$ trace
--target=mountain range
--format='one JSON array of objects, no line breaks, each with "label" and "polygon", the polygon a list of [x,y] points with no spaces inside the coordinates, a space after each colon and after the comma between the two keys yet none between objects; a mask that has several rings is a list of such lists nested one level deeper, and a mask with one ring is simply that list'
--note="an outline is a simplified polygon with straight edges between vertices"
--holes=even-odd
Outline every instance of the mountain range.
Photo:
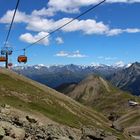
[{"label": "mountain range", "polygon": [[140,85],[139,87],[140,83],[140,63],[136,62],[137,63],[133,63],[131,66],[120,71],[115,73],[110,79],[111,83],[116,86],[123,90],[128,91],[135,95],[139,96],[140,94]]},{"label": "mountain range", "polygon": [[125,65],[123,66],[121,65],[117,65],[111,66],[100,64],[102,65],[96,65],[84,66],[69,64],[71,65],[58,65],[46,66],[42,65],[26,66],[18,66],[13,68],[14,71],[30,78],[41,83],[53,88],[60,86],[61,84],[74,82],[78,82],[82,80],[89,75],[94,73],[103,77],[108,78],[116,72],[129,66]]},{"label": "mountain range", "polygon": [[102,65],[96,65],[84,66],[69,64],[71,65],[58,65],[46,66],[42,65],[26,66],[22,66],[14,67],[13,70],[20,74],[21,74],[41,83],[46,85],[57,90],[57,87],[60,88],[60,86],[64,86],[68,84],[74,83],[74,84],[78,83],[82,80],[86,78],[88,76],[92,74],[95,74],[100,76],[109,81],[115,86],[123,90],[128,91],[133,94],[136,95],[140,95],[140,90],[139,86],[140,78],[140,63],[136,62],[135,63],[126,65],[115,65],[111,66],[100,64]]}]

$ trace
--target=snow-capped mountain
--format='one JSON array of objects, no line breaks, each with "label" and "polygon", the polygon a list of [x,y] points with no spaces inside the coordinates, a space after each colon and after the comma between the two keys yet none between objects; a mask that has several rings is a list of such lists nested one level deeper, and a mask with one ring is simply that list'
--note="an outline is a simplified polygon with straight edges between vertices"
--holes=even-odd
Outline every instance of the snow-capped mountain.
[{"label": "snow-capped mountain", "polygon": [[38,64],[40,65],[26,66],[17,66],[13,67],[13,70],[19,73],[39,82],[47,85],[51,87],[56,87],[64,83],[77,82],[81,81],[83,79],[87,76],[91,74],[97,74],[104,77],[104,78],[108,78],[107,79],[116,72],[126,67],[111,66],[102,64],[94,65],[76,65],[72,64],[68,65],[56,65],[46,66],[42,64]]},{"label": "snow-capped mountain", "polygon": [[116,73],[112,76],[110,82],[111,80],[112,84],[124,90],[129,91],[134,94],[136,95],[140,95],[140,85],[139,87],[140,83],[140,63],[136,62],[137,63],[134,63],[129,67],[120,71]]},{"label": "snow-capped mountain", "polygon": [[111,65],[116,68],[127,68],[131,66],[131,63],[127,64],[126,64],[122,61],[118,61],[120,62],[116,62],[115,64]]}]

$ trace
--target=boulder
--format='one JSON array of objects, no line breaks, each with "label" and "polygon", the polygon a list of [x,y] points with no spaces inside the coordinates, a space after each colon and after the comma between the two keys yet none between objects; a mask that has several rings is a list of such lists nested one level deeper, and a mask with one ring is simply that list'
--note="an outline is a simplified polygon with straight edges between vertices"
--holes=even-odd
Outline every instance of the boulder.
[{"label": "boulder", "polygon": [[4,136],[2,140],[16,140],[8,136]]},{"label": "boulder", "polygon": [[37,123],[37,120],[29,116],[26,116],[26,119],[31,123]]},{"label": "boulder", "polygon": [[4,137],[5,134],[5,130],[1,127],[0,128],[0,139]]},{"label": "boulder", "polygon": [[16,128],[15,126],[8,122],[2,121],[0,121],[0,126],[4,128],[6,135],[19,140],[23,140],[25,136],[25,130],[21,128]]}]

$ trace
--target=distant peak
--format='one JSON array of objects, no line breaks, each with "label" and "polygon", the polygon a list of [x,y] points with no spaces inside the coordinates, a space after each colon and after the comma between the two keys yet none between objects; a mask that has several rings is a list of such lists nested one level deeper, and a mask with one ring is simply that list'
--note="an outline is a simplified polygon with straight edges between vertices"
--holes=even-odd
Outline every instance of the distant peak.
[{"label": "distant peak", "polygon": [[136,62],[131,65],[134,66],[137,65],[135,66],[140,66],[140,63],[138,62]]},{"label": "distant peak", "polygon": [[101,67],[108,66],[110,65],[96,63],[92,63],[91,66],[94,67]]}]

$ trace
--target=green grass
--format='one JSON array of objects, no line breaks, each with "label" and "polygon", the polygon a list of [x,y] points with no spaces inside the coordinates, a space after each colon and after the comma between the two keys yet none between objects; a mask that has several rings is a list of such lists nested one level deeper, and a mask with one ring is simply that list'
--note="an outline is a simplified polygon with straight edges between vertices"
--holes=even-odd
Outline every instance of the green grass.
[{"label": "green grass", "polygon": [[70,99],[66,99],[69,98],[62,95],[56,95],[54,91],[48,88],[44,88],[40,86],[36,83],[30,80],[23,77],[19,77],[17,74],[7,72],[7,74],[1,73],[0,74],[0,104],[8,104],[16,108],[24,111],[33,112],[38,112],[55,121],[56,122],[66,125],[71,126],[69,127],[81,128],[81,126],[92,126],[96,128],[102,129],[106,131],[112,132],[115,135],[119,137],[123,140],[124,140],[124,138],[122,134],[117,132],[109,127],[107,123],[108,123],[108,120],[101,114],[100,113],[87,108]]},{"label": "green grass", "polygon": [[119,120],[120,125],[124,128],[134,126],[138,126],[140,123],[140,115],[138,110],[136,109],[137,110],[133,111],[125,116],[123,119]]},{"label": "green grass", "polygon": [[[41,113],[48,117],[57,122],[71,126],[77,128],[81,126],[81,124],[86,125],[92,124],[96,126],[96,124],[93,124],[92,119],[90,120],[84,115],[85,114],[80,112],[80,107],[83,113],[84,112],[85,112],[83,108],[80,106],[74,105],[62,99],[57,99],[57,97],[56,97],[48,91],[45,92],[37,87],[34,86],[18,79],[16,78],[12,78],[7,75],[3,74],[0,74],[0,98],[0,102],[1,104],[5,104],[5,103],[17,108],[24,110],[31,111],[36,111]],[[61,105],[61,103],[62,103],[68,106],[74,113],[73,113],[66,108],[66,107]],[[93,113],[88,113],[86,114],[87,116],[91,114]],[[94,115],[91,115],[93,118],[94,120]],[[44,100],[45,98],[46,100],[46,101]]]}]

